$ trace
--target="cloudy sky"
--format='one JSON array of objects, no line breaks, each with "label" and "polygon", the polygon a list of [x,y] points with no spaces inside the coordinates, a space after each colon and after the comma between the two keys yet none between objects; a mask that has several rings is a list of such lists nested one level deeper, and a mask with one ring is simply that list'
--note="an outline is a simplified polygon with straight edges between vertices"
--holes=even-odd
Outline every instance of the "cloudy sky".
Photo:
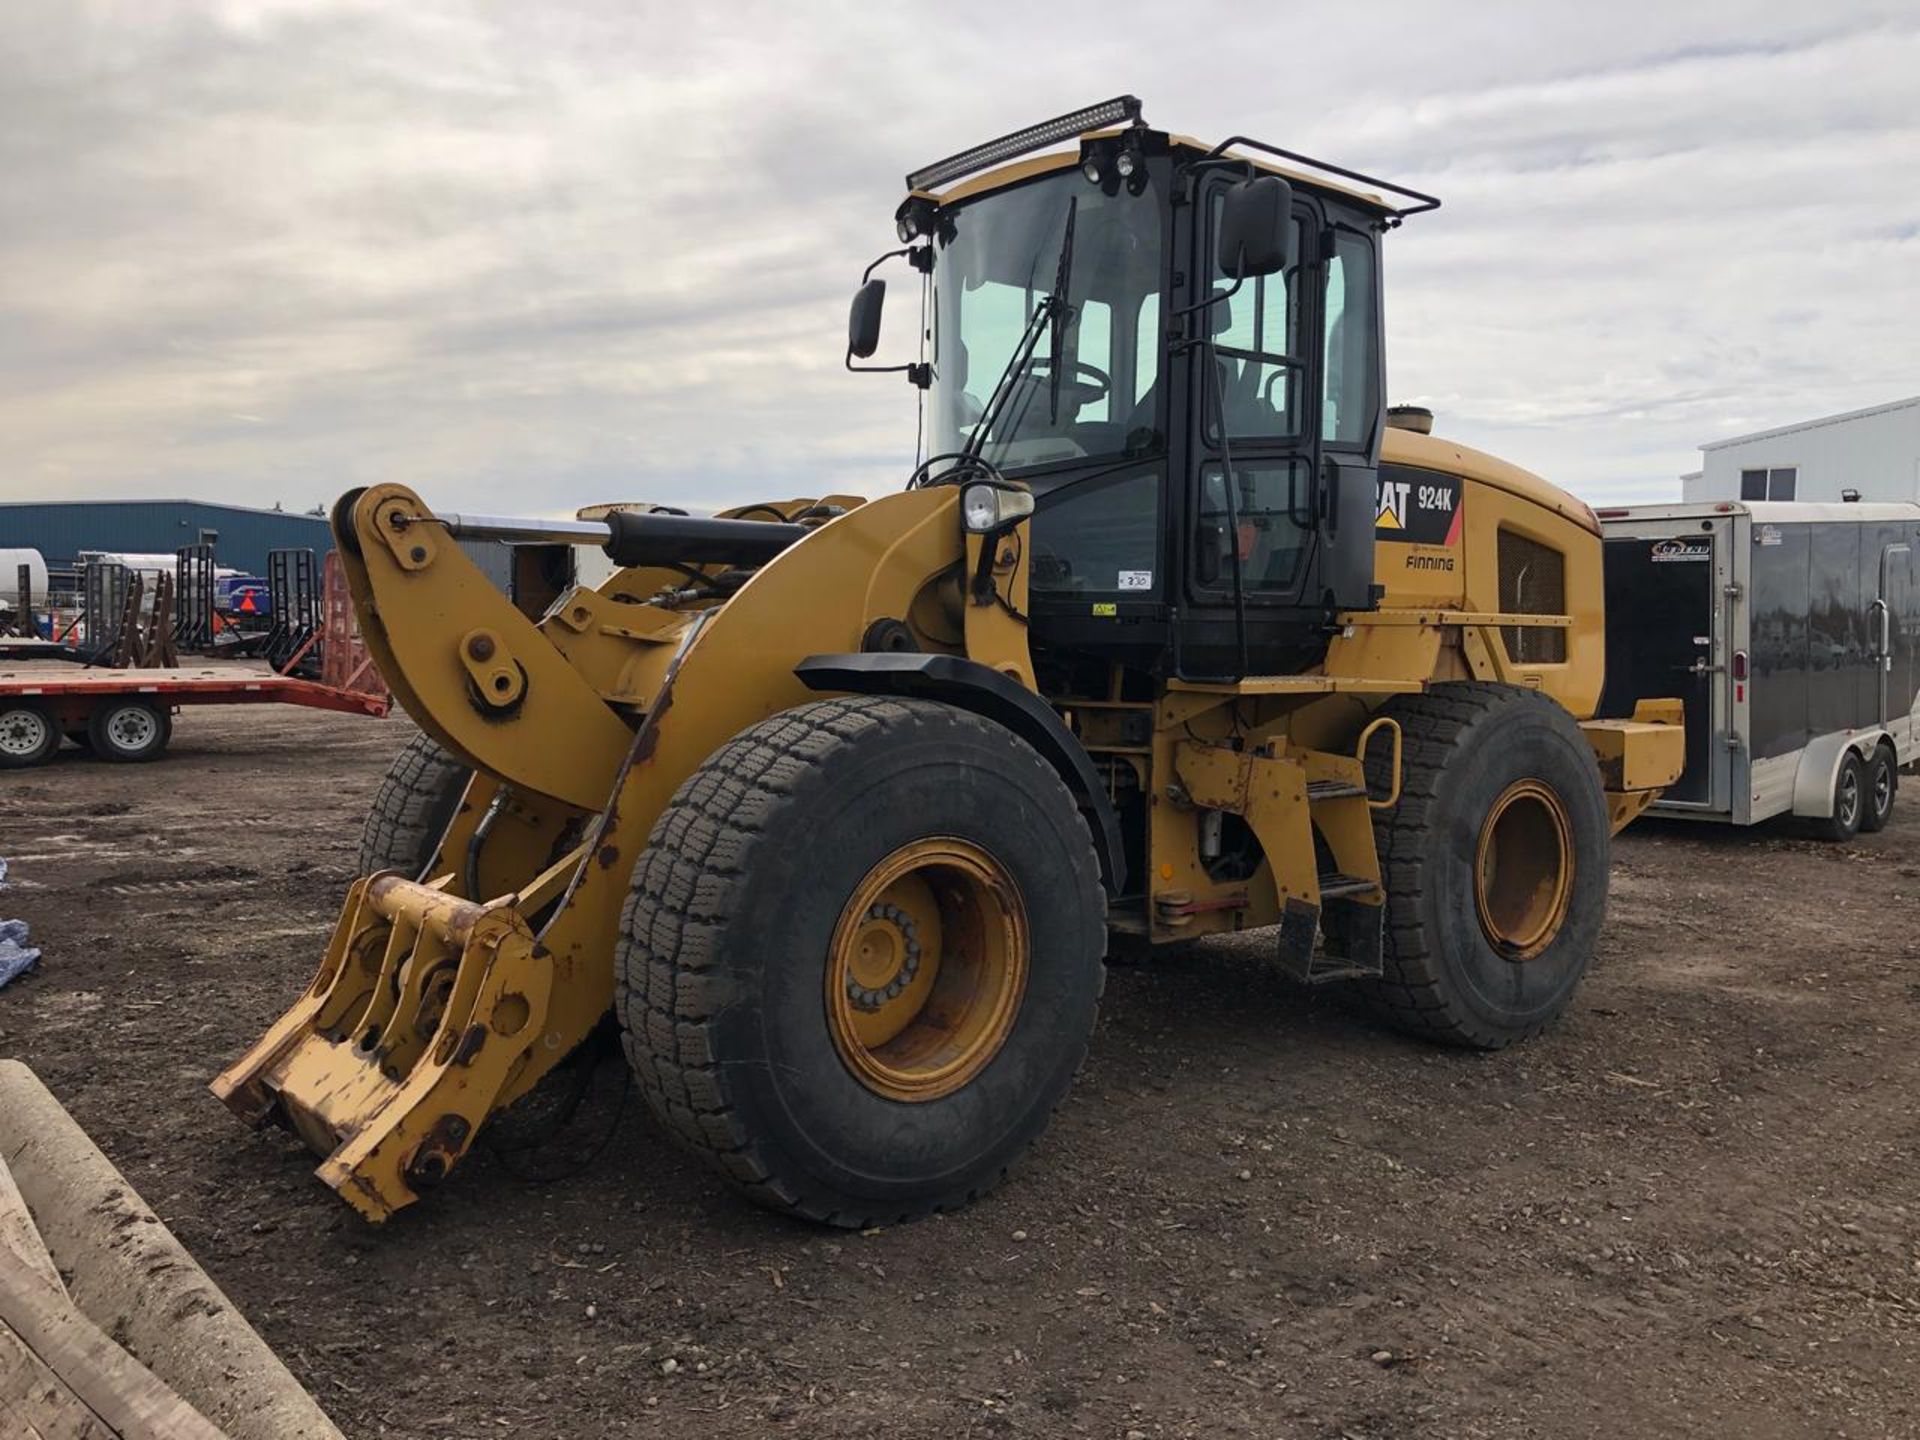
[{"label": "cloudy sky", "polygon": [[8,0],[0,25],[0,499],[176,494],[305,509],[351,485],[398,478],[446,508],[555,513],[609,498],[715,505],[751,496],[895,488],[914,448],[913,392],[897,378],[841,371],[846,301],[865,262],[887,246],[904,171],[977,140],[1124,90],[1144,97],[1150,123],[1203,136],[1244,131],[1442,194],[1447,206],[1390,237],[1388,267],[1390,395],[1436,408],[1442,430],[1553,477],[1594,501],[1673,498],[1700,442],[1920,391],[1920,9],[1906,3],[1368,3],[1001,5],[504,0]]}]

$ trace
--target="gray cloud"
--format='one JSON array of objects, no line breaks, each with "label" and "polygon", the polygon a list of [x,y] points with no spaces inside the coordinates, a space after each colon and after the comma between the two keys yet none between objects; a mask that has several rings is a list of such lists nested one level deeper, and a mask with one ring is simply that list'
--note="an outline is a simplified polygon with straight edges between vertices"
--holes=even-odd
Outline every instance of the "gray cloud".
[{"label": "gray cloud", "polygon": [[553,510],[632,496],[710,505],[757,494],[891,488],[911,457],[912,393],[890,377],[849,377],[838,366],[846,297],[866,260],[886,247],[904,170],[982,137],[1124,88],[1144,95],[1153,121],[1203,136],[1245,131],[1439,191],[1448,203],[1389,241],[1391,393],[1435,405],[1445,429],[1603,500],[1669,496],[1700,441],[1915,392],[1920,263],[1920,23],[1907,5],[1412,4],[1158,7],[677,5],[588,0],[549,5],[301,0],[112,4],[102,1],[0,11],[0,150],[10,201],[0,212],[0,493],[10,498],[175,492],[303,506],[365,481],[398,478],[465,508]]}]

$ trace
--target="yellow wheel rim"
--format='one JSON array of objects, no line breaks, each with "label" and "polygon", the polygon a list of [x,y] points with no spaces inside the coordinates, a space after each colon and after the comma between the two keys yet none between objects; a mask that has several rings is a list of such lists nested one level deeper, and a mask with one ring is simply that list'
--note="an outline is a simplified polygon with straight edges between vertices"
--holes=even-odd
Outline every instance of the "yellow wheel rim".
[{"label": "yellow wheel rim", "polygon": [[872,1092],[897,1101],[924,1102],[952,1094],[973,1079],[1001,1049],[1019,1012],[1028,975],[1029,937],[1026,909],[1011,875],[997,859],[972,842],[944,836],[916,841],[895,851],[872,868],[846,903],[833,933],[824,982],[828,1024],[835,1046],[851,1072]]},{"label": "yellow wheel rim", "polygon": [[1549,946],[1562,928],[1569,907],[1575,863],[1569,818],[1557,792],[1538,780],[1526,779],[1509,786],[1492,806],[1480,830],[1475,860],[1475,899],[1481,927],[1494,948],[1509,960],[1524,961],[1535,957]]}]

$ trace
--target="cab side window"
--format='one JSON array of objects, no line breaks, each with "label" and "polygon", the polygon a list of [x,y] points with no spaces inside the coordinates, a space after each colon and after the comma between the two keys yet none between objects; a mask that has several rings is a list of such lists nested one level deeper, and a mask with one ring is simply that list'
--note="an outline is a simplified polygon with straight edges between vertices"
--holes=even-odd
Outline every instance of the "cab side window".
[{"label": "cab side window", "polygon": [[1325,298],[1323,409],[1323,438],[1327,444],[1363,447],[1373,438],[1380,400],[1377,393],[1379,321],[1374,246],[1369,236],[1343,228],[1335,232],[1334,250],[1329,262]]},{"label": "cab side window", "polygon": [[[1218,365],[1206,401],[1208,429],[1216,438],[1223,430],[1232,442],[1293,439],[1301,435],[1301,346],[1298,264],[1283,274],[1246,279],[1232,295],[1207,311]],[[1295,218],[1294,254],[1304,254],[1304,225]],[[1216,293],[1226,293],[1233,284],[1216,270],[1212,279]],[[1221,201],[1215,200],[1214,221],[1217,226]]]}]

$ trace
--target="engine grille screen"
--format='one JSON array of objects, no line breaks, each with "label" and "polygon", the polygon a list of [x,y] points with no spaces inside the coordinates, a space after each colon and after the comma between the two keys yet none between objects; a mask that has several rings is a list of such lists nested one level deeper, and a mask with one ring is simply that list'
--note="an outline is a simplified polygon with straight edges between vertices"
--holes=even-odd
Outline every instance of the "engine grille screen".
[{"label": "engine grille screen", "polygon": [[[1519,534],[1502,529],[1498,537],[1498,565],[1501,610],[1517,614],[1565,615],[1565,559],[1560,551]],[[1502,638],[1511,661],[1524,664],[1564,663],[1567,657],[1567,637],[1565,629],[1527,626],[1502,627]]]}]

